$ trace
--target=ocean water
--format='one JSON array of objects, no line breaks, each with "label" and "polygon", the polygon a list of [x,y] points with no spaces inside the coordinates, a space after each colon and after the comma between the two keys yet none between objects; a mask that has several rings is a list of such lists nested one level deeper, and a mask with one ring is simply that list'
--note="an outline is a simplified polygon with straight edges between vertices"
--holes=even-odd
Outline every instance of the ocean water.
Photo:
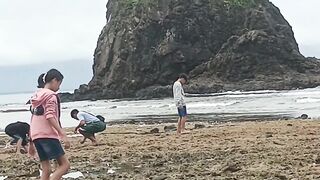
[{"label": "ocean water", "polygon": [[[218,120],[227,116],[239,117],[246,116],[275,116],[296,117],[302,114],[307,114],[312,118],[318,118],[320,113],[320,87],[311,89],[284,91],[275,91],[271,90],[267,91],[235,92],[231,92],[212,94],[193,94],[186,98],[188,110],[188,114],[193,115],[200,115],[203,117],[214,117]],[[163,117],[172,117],[176,118],[176,108],[171,97],[166,99],[132,101],[116,100],[85,101],[65,103],[62,103],[62,113],[61,122],[64,127],[72,127],[77,125],[77,121],[72,119],[69,114],[72,109],[75,108],[97,114],[103,115],[107,121],[118,121],[123,120],[144,118],[145,120]],[[18,121],[30,122],[31,113],[27,111],[15,112],[6,112],[9,110],[26,110],[30,107],[25,104],[32,94],[24,93],[26,94],[20,94],[0,95],[0,129],[4,129],[7,124]]]}]

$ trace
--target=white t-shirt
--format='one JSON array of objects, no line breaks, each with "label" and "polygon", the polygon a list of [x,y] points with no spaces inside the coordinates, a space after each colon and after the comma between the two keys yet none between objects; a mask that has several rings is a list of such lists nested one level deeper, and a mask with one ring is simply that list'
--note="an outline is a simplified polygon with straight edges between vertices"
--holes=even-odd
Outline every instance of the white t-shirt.
[{"label": "white t-shirt", "polygon": [[186,104],[184,98],[185,94],[181,83],[182,82],[176,81],[173,86],[173,94],[175,103],[177,107],[186,106]]},{"label": "white t-shirt", "polygon": [[78,120],[82,121],[82,120],[86,122],[87,123],[95,122],[100,121],[97,117],[89,113],[85,112],[79,112],[77,115]]}]

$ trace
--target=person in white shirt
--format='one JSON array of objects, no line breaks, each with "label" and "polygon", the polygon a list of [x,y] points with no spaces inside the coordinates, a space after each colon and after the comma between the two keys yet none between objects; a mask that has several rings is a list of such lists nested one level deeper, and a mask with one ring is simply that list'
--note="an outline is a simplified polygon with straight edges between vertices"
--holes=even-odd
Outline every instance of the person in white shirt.
[{"label": "person in white shirt", "polygon": [[84,137],[83,141],[79,142],[82,144],[86,141],[87,138],[90,139],[95,146],[98,145],[95,137],[95,133],[101,132],[105,130],[106,128],[106,123],[102,121],[102,120],[98,118],[100,116],[96,116],[90,113],[82,111],[83,112],[79,112],[77,109],[73,109],[71,112],[71,117],[75,119],[80,121],[79,125],[76,127],[74,133],[78,133],[78,132],[84,136]]},{"label": "person in white shirt", "polygon": [[185,132],[185,124],[187,120],[187,111],[186,107],[185,98],[184,99],[185,94],[183,89],[183,85],[187,83],[187,77],[185,74],[181,74],[179,77],[179,79],[174,83],[173,88],[173,95],[176,107],[178,108],[179,119],[178,120],[177,134],[180,134]]}]

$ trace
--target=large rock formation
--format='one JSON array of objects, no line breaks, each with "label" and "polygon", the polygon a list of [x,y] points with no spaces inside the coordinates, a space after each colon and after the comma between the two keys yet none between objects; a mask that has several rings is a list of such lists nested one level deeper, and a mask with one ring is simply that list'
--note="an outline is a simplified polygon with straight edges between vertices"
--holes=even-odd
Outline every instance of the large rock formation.
[{"label": "large rock formation", "polygon": [[92,99],[138,97],[161,97],[171,95],[171,85],[180,73],[187,73],[190,77],[190,82],[186,90],[192,93],[206,93],[233,90],[287,89],[312,87],[320,85],[320,62],[314,58],[305,58],[300,52],[291,27],[281,14],[278,8],[267,0],[109,0],[107,6],[107,23],[100,34],[94,56],[93,72],[94,76],[88,85],[82,85],[75,93],[74,99]]}]

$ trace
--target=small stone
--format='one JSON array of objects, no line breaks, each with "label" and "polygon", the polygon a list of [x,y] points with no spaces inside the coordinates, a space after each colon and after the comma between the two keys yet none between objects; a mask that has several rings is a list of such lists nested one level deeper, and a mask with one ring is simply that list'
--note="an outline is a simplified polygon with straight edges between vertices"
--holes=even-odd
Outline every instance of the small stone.
[{"label": "small stone", "polygon": [[316,156],[315,161],[316,164],[320,164],[320,157],[318,156]]},{"label": "small stone", "polygon": [[161,131],[157,128],[155,128],[151,130],[150,133],[155,134],[160,132]]},{"label": "small stone", "polygon": [[205,128],[205,125],[201,124],[195,124],[194,129],[200,129]]},{"label": "small stone", "polygon": [[177,129],[175,125],[168,125],[170,126],[165,126],[164,129],[165,132],[176,131]]},{"label": "small stone", "polygon": [[287,124],[287,126],[293,126],[293,124]]},{"label": "small stone", "polygon": [[307,114],[303,114],[299,117],[302,119],[308,119],[308,115]]}]

